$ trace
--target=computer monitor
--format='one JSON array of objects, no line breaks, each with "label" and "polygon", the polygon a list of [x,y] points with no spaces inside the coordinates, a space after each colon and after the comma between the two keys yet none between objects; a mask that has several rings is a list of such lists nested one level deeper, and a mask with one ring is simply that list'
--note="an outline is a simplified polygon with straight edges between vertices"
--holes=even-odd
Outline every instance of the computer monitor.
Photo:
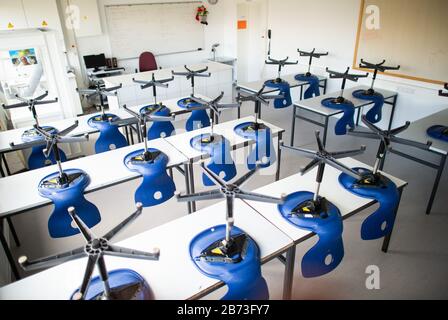
[{"label": "computer monitor", "polygon": [[97,70],[102,67],[106,67],[107,65],[105,54],[100,54],[98,55],[94,55],[84,56],[84,61],[87,69],[89,69],[93,68],[96,70]]}]

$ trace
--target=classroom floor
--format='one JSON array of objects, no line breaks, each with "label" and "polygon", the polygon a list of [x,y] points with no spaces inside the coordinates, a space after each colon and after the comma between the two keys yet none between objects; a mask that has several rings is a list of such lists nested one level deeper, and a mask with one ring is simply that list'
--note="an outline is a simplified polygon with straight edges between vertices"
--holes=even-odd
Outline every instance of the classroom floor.
[{"label": "classroom floor", "polygon": [[[300,263],[296,263],[292,299],[448,299],[448,233],[446,229],[448,225],[448,170],[445,170],[431,216],[424,215],[435,175],[434,170],[390,154],[384,170],[410,183],[405,190],[390,247],[389,253],[385,254],[380,250],[382,241],[364,241],[360,239],[360,225],[372,209],[352,217],[344,222],[344,234],[345,256],[340,266],[333,272],[323,277],[312,279],[305,279],[301,276]],[[48,216],[32,217],[32,215],[23,215],[14,219],[23,244],[20,248],[14,248],[15,257],[25,254],[35,258],[63,251],[82,244],[82,240],[78,239],[48,243],[44,246],[37,236],[44,237],[29,230],[42,229],[42,235],[45,231]],[[120,236],[120,240],[183,216],[186,212],[186,205],[171,201],[165,206],[152,209],[149,215],[142,216],[138,224],[133,225]],[[340,138],[330,134],[328,142],[328,149],[349,149],[367,145],[367,152],[356,159],[372,165],[376,153],[378,142],[346,136]],[[267,279],[272,299],[282,299],[282,291],[284,267],[279,261],[272,261],[262,267],[263,276]],[[264,111],[263,119],[287,130],[284,142],[288,143],[291,124],[291,107],[285,110]],[[315,126],[299,121],[297,125],[296,145],[314,149],[314,136]],[[282,178],[296,173],[308,160],[296,158],[284,151],[282,163]],[[372,265],[380,267],[381,290],[367,290],[365,284],[367,277],[366,268]],[[253,178],[246,188],[255,189],[273,182],[274,176],[259,175]],[[315,242],[315,237],[300,245],[297,250],[296,262],[300,262],[303,255]],[[129,214],[125,212],[121,215],[114,215],[115,220],[100,227],[101,231],[106,230]],[[110,194],[101,190],[96,198],[110,199]],[[225,289],[210,295],[207,299],[219,298]],[[221,121],[233,119],[235,115],[227,113]],[[243,108],[243,115],[248,115],[253,107]],[[114,201],[120,203],[120,197],[115,188]],[[200,172],[196,169],[196,181],[200,181]],[[213,203],[200,203],[198,209]],[[183,187],[181,177],[176,177],[178,183]],[[108,208],[115,210],[114,205],[110,204]],[[285,190],[286,193],[297,190]],[[33,223],[25,219],[34,219]]]}]

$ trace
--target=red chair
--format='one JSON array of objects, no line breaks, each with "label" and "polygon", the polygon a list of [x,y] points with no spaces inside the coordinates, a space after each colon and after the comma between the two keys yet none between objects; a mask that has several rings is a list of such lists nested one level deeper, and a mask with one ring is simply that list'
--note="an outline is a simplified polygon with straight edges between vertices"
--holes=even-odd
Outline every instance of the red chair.
[{"label": "red chair", "polygon": [[144,72],[157,70],[158,68],[156,60],[154,55],[150,52],[144,52],[140,55],[139,62],[139,72]]}]

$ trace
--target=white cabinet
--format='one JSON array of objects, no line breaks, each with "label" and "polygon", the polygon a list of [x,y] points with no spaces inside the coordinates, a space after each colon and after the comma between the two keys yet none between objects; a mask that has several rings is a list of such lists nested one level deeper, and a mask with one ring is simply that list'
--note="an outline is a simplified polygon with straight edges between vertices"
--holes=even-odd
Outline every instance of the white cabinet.
[{"label": "white cabinet", "polygon": [[15,30],[20,29],[27,28],[27,22],[23,7],[22,0],[0,0],[0,30]]},{"label": "white cabinet", "polygon": [[70,5],[67,9],[66,14],[72,18],[73,26],[77,37],[97,36],[102,34],[101,20],[99,12],[98,3],[96,0],[69,0]]},{"label": "white cabinet", "polygon": [[57,31],[62,35],[61,22],[59,16],[56,0],[22,0],[26,18],[28,23],[28,28],[38,28],[49,29]]}]

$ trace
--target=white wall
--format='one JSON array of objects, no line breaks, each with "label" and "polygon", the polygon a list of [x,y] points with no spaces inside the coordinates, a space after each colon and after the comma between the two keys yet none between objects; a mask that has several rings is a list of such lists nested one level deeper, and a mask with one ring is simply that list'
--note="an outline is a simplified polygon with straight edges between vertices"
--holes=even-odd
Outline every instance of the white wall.
[{"label": "white wall", "polygon": [[[324,57],[319,61],[315,61],[314,73],[325,74],[325,66],[338,70],[344,70],[353,63],[355,45],[360,5],[360,0],[322,0],[318,1],[300,0],[268,0],[268,26],[273,31],[272,54],[273,58],[283,58],[289,55],[294,60],[298,58],[297,48],[308,50],[316,49],[330,52],[330,57]],[[437,97],[437,91],[442,87],[435,85],[416,81],[384,76],[380,76],[375,86],[399,92],[397,115],[395,123],[396,127],[407,120],[413,121],[448,107],[448,102],[446,98]],[[301,58],[299,67],[288,67],[285,74],[304,70],[309,60]],[[262,77],[275,76],[276,68],[267,66]],[[329,92],[335,91],[340,88],[340,81],[331,81],[329,83]],[[370,84],[371,80],[359,80],[360,84]],[[387,60],[387,51],[383,57]],[[386,105],[385,110],[390,110]],[[356,85],[354,82],[349,85]],[[387,114],[384,119],[388,119]]]},{"label": "white wall", "polygon": [[[215,43],[220,43],[221,45],[218,49],[218,56],[225,56],[236,57],[237,53],[236,32],[236,4],[234,0],[224,0],[215,5],[205,4],[209,11],[209,24],[205,29],[205,44],[204,51],[200,52],[188,53],[157,57],[158,65],[164,67],[168,67],[201,62],[211,57],[211,46]],[[108,56],[112,56],[107,27],[107,23],[105,11],[105,5],[161,2],[161,0],[98,0],[98,6],[99,6],[103,35],[91,37],[81,37],[76,39],[80,57],[86,55],[104,53]],[[138,59],[119,61],[119,65],[126,68],[126,71],[132,73],[138,66]],[[176,0],[185,2],[190,0]],[[165,0],[167,3],[172,1]]]}]

